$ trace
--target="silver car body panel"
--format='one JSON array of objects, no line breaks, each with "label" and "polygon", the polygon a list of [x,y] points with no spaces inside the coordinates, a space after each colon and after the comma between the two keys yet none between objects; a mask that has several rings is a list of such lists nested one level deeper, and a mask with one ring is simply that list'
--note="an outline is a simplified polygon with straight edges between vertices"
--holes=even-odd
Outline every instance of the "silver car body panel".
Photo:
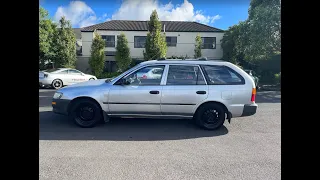
[{"label": "silver car body panel", "polygon": [[[104,112],[110,116],[139,117],[151,117],[172,118],[176,117],[181,118],[192,118],[199,106],[207,102],[218,102],[223,104],[232,115],[232,117],[239,117],[243,114],[244,105],[258,106],[251,100],[252,91],[255,86],[253,79],[245,72],[242,69],[231,63],[223,61],[190,61],[182,60],[178,61],[156,60],[152,60],[141,63],[118,76],[107,82],[105,79],[80,83],[65,87],[57,91],[63,93],[60,99],[71,100],[81,97],[88,97],[97,101]],[[236,85],[208,85],[206,81],[204,85],[166,85],[167,76],[170,65],[186,65],[199,67],[199,65],[221,65],[226,66],[234,70],[244,78],[246,84]],[[116,82],[122,78],[129,76],[138,70],[148,66],[157,66],[164,65],[164,69],[160,85],[147,86],[115,85]],[[159,91],[159,94],[150,94],[149,91]],[[196,91],[206,91],[206,94],[197,94]],[[201,75],[204,76],[204,73],[200,67]]]}]

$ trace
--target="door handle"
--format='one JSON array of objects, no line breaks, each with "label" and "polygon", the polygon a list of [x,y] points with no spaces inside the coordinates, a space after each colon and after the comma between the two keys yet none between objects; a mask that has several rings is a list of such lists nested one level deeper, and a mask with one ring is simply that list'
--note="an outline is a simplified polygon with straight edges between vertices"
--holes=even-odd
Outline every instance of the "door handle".
[{"label": "door handle", "polygon": [[148,92],[151,94],[159,94],[159,91],[152,91]]},{"label": "door handle", "polygon": [[195,92],[198,94],[206,94],[206,91],[199,91]]}]

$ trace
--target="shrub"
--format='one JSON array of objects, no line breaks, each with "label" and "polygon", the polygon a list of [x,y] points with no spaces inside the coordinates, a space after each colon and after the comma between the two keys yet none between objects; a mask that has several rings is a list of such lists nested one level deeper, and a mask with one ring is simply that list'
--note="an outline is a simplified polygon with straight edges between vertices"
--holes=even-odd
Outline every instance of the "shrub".
[{"label": "shrub", "polygon": [[276,85],[277,84],[281,84],[281,71],[280,73],[274,74],[275,80]]},{"label": "shrub", "polygon": [[116,62],[118,69],[120,72],[124,72],[125,70],[125,69],[129,68],[131,63],[132,63],[132,60],[130,56],[130,49],[128,45],[128,41],[124,33],[121,33],[119,37],[118,35],[117,41],[116,52]]},{"label": "shrub", "polygon": [[103,73],[102,73],[98,76],[96,77],[99,79],[112,78],[117,76],[121,74],[121,72],[105,72]]},{"label": "shrub", "polygon": [[95,36],[92,43],[91,48],[91,54],[89,59],[89,63],[92,73],[97,77],[101,75],[103,71],[105,60],[104,61],[105,56],[104,51],[105,46],[105,42],[99,34],[95,33]]}]

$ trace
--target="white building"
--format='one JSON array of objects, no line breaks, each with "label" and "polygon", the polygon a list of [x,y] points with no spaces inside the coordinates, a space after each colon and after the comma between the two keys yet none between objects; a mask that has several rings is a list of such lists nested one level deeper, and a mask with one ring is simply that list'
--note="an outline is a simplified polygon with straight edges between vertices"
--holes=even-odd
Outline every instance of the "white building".
[{"label": "white building", "polygon": [[[77,69],[84,71],[88,71],[88,60],[90,56],[91,45],[94,37],[94,32],[96,32],[106,40],[105,55],[106,53],[106,60],[112,68],[109,68],[109,71],[115,71],[115,57],[117,36],[123,32],[126,36],[130,50],[131,57],[136,60],[143,60],[143,54],[145,42],[148,30],[147,29],[148,25],[146,21],[113,20],[102,23],[82,28],[81,30],[82,46],[82,57],[78,56]],[[178,21],[162,21],[162,32],[165,31],[167,44],[167,53],[166,57],[169,58],[173,56],[187,56],[190,58],[194,57],[194,49],[195,39],[198,33],[202,38],[203,45],[202,48],[202,56],[211,59],[221,59],[223,54],[220,42],[223,36],[224,32],[223,30],[219,29],[196,22]]]}]

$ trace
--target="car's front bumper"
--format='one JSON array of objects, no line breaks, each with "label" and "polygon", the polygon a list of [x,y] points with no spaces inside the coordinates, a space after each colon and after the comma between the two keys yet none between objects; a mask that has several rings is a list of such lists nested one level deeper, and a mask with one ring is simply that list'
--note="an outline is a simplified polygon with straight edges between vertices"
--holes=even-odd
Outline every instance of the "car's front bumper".
[{"label": "car's front bumper", "polygon": [[243,113],[242,113],[241,117],[246,116],[250,116],[256,114],[257,109],[258,105],[256,104],[245,104],[243,109]]},{"label": "car's front bumper", "polygon": [[53,112],[58,114],[67,115],[68,115],[68,107],[70,103],[70,100],[62,99],[53,99],[52,102]]}]

